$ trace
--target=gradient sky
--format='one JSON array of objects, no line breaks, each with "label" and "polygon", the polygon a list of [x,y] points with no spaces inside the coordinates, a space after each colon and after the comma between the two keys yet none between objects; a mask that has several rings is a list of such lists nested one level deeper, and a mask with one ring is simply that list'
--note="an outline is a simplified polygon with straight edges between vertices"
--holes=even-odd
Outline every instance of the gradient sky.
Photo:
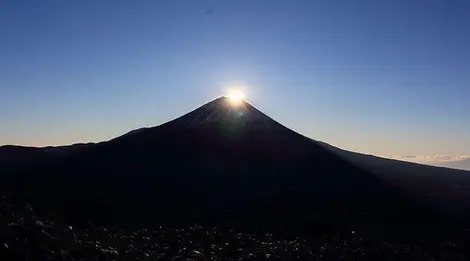
[{"label": "gradient sky", "polygon": [[347,149],[386,156],[409,155],[470,155],[470,1],[433,0],[347,1],[241,1],[2,1],[0,5],[0,144],[12,144],[42,146],[106,140],[140,127],[157,125],[181,115],[225,93],[227,88],[234,85],[242,86],[249,101],[279,122],[307,136]]}]

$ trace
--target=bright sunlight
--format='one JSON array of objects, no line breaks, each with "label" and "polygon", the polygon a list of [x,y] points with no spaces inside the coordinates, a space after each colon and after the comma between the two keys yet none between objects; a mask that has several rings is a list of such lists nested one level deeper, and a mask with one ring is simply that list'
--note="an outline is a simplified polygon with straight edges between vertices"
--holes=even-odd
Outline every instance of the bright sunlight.
[{"label": "bright sunlight", "polygon": [[227,96],[233,104],[238,104],[242,102],[245,98],[244,93],[239,90],[231,90]]}]

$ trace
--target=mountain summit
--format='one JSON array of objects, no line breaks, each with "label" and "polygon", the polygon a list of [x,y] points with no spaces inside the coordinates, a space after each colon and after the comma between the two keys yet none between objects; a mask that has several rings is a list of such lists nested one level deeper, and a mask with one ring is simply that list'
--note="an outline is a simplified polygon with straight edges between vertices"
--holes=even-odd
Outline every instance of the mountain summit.
[{"label": "mountain summit", "polygon": [[13,170],[9,178],[0,183],[2,190],[24,195],[36,205],[49,210],[63,210],[65,214],[77,220],[93,219],[105,223],[125,222],[142,223],[161,223],[170,222],[185,223],[194,221],[281,229],[285,227],[302,229],[317,224],[367,226],[404,223],[411,224],[431,222],[434,214],[425,207],[395,187],[343,159],[324,147],[276,122],[248,103],[231,104],[227,98],[221,97],[179,118],[159,126],[132,132],[107,142],[91,145],[65,157],[42,159],[24,169]]},{"label": "mountain summit", "polygon": [[[235,103],[228,97],[222,96],[170,122],[165,124],[179,125],[180,128],[209,128],[218,126],[220,127],[224,126],[232,129],[255,128],[272,128],[276,126],[283,127],[278,123],[257,109],[251,104],[244,100]],[[145,129],[140,129],[131,132],[125,135],[137,133]]]},{"label": "mountain summit", "polygon": [[265,121],[269,118],[244,100],[236,104],[227,97],[220,97],[185,115],[178,119],[177,121],[188,125],[189,126],[193,126],[205,124],[221,123],[240,124],[248,124],[263,120]]}]

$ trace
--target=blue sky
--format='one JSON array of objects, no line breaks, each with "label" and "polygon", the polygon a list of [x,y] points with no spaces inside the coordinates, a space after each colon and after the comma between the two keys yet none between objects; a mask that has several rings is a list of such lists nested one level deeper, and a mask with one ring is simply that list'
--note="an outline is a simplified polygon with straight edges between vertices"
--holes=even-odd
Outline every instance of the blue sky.
[{"label": "blue sky", "polygon": [[1,1],[0,6],[0,144],[15,144],[41,146],[106,140],[142,126],[154,126],[179,116],[226,92],[229,86],[242,86],[249,101],[279,122],[307,136],[348,149],[387,156],[406,155],[470,155],[470,1],[383,1],[177,1]]}]

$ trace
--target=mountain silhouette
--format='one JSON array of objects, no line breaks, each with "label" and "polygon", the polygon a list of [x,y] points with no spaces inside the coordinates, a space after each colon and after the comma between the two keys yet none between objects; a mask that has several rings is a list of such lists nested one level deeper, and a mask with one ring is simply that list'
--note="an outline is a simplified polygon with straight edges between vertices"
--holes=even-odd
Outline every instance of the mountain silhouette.
[{"label": "mountain silhouette", "polygon": [[[106,142],[57,148],[26,148],[0,147],[0,157],[8,149],[18,151],[13,162],[2,162],[4,169],[0,186],[1,192],[18,194],[24,197],[41,211],[59,211],[71,219],[81,223],[90,219],[102,223],[153,224],[165,223],[178,224],[194,222],[283,230],[306,229],[314,227],[346,226],[377,227],[416,226],[420,224],[434,225],[442,221],[441,215],[395,186],[391,185],[381,178],[359,167],[316,142],[289,129],[267,116],[247,102],[232,104],[228,98],[220,97],[181,117],[156,127],[139,129]],[[21,150],[24,150],[27,164],[22,164]]]}]

